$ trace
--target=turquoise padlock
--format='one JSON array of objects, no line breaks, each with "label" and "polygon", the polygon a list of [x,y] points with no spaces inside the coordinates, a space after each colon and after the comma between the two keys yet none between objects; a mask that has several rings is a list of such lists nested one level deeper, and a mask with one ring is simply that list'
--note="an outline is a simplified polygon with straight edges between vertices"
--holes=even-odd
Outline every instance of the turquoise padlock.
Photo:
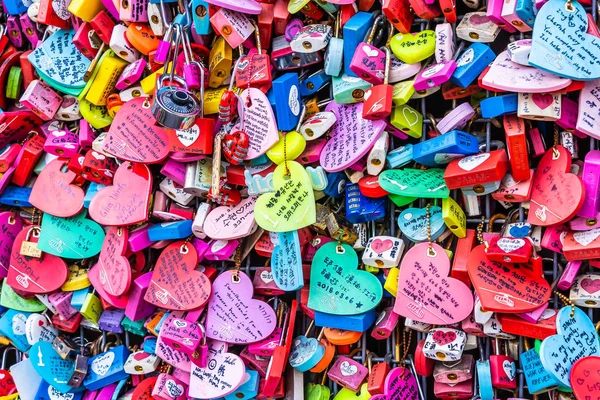
[{"label": "turquoise padlock", "polygon": [[57,390],[62,393],[77,392],[84,391],[83,386],[75,389],[67,384],[75,370],[75,361],[68,359],[63,359],[54,349],[52,343],[43,341],[34,344],[31,348],[29,354],[32,365],[35,370],[47,384],[51,385]]},{"label": "turquoise padlock", "polygon": [[18,350],[23,352],[27,351],[30,347],[26,337],[26,321],[30,314],[30,313],[18,311],[10,309],[0,317],[0,334],[10,340]]},{"label": "turquoise padlock", "polygon": [[366,90],[372,87],[372,84],[358,77],[344,74],[332,77],[332,88],[334,99],[337,104],[351,104],[363,101]]},{"label": "turquoise padlock", "polygon": [[89,364],[88,373],[84,381],[84,386],[89,390],[96,390],[126,378],[129,376],[124,370],[124,364],[129,356],[130,352],[124,344],[116,347],[89,359]]},{"label": "turquoise padlock", "polygon": [[325,346],[320,341],[315,338],[309,338],[308,336],[315,322],[316,321],[312,321],[307,330],[306,333],[295,338],[292,344],[289,357],[289,364],[294,368],[300,372],[305,372],[316,366],[323,357],[325,353]]},{"label": "turquoise padlock", "polygon": [[253,370],[247,369],[245,379],[242,385],[232,393],[224,397],[225,400],[242,400],[255,398],[258,393],[259,388],[259,384],[260,378],[258,372]]},{"label": "turquoise padlock", "polygon": [[90,291],[90,287],[74,291],[70,302],[72,307],[78,310],[81,310],[87,296]]},{"label": "turquoise padlock", "polygon": [[195,32],[199,35],[209,35],[212,31],[212,27],[210,23],[209,6],[207,2],[203,0],[192,0],[191,11],[193,18],[193,25]]}]

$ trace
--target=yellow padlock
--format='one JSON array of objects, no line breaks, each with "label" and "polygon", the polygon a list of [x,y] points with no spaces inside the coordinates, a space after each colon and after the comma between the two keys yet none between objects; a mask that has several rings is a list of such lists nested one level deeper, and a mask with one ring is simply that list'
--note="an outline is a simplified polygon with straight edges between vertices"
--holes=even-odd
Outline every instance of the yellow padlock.
[{"label": "yellow padlock", "polygon": [[[162,67],[145,78],[140,81],[140,84],[145,94],[152,95],[154,94],[157,78],[160,74],[161,76],[164,70],[164,67]],[[169,66],[170,68],[170,63]]]},{"label": "yellow padlock", "polygon": [[396,267],[393,267],[388,270],[388,274],[386,280],[384,284],[384,289],[388,291],[392,296],[396,297],[396,296],[398,289],[398,280],[400,269]]},{"label": "yellow padlock", "polygon": [[219,107],[221,99],[223,94],[227,88],[223,86],[222,88],[210,89],[205,90],[203,106],[204,106],[204,114],[207,115],[215,114],[219,113]]},{"label": "yellow padlock", "polygon": [[5,396],[0,396],[0,400],[17,400],[19,399],[19,395],[20,394],[16,393],[14,394],[13,394]]},{"label": "yellow padlock", "polygon": [[214,42],[209,55],[209,87],[214,88],[220,87],[230,74],[232,63],[232,49],[222,36],[218,36]]},{"label": "yellow padlock", "polygon": [[466,217],[465,213],[456,201],[450,197],[442,199],[442,218],[445,223],[448,227],[457,237],[462,238],[466,237]]},{"label": "yellow padlock", "polygon": [[97,14],[106,9],[101,1],[102,0],[72,0],[68,7],[68,11],[77,17],[81,18],[84,22],[90,22]]},{"label": "yellow padlock", "polygon": [[92,285],[87,276],[87,271],[86,269],[75,264],[68,267],[69,272],[67,280],[60,289],[63,291],[74,291],[83,289]]},{"label": "yellow padlock", "polygon": [[314,115],[320,111],[318,106],[318,102],[317,97],[316,97],[306,100],[305,104],[306,108],[306,113],[305,118],[308,118]]},{"label": "yellow padlock", "polygon": [[102,304],[100,300],[96,295],[92,293],[88,293],[81,308],[80,313],[81,315],[94,325],[98,325],[99,319],[103,311]]},{"label": "yellow padlock", "polygon": [[97,106],[84,99],[80,101],[80,112],[83,118],[95,129],[100,129],[104,128],[108,126],[112,123],[113,119],[109,114],[107,108],[104,106]]},{"label": "yellow padlock", "polygon": [[86,96],[86,100],[95,105],[100,106],[106,105],[106,101],[108,96],[116,91],[115,85],[123,70],[128,65],[127,61],[113,55],[106,56],[99,65],[98,71]]}]

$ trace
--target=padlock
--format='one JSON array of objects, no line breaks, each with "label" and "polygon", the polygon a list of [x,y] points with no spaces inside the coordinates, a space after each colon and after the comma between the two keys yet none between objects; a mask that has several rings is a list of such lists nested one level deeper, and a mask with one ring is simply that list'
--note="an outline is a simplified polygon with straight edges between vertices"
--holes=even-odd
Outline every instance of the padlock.
[{"label": "padlock", "polygon": [[63,129],[51,131],[47,137],[44,146],[44,151],[61,157],[70,158],[77,154],[79,150],[79,144],[77,132],[72,132],[66,128]]},{"label": "padlock", "polygon": [[[531,0],[525,1],[512,0],[503,3],[501,14],[502,18],[513,26],[520,32],[532,32],[533,24],[535,18],[535,14],[533,10],[533,1]],[[524,20],[523,17],[527,17]]]},{"label": "padlock", "polygon": [[596,274],[581,274],[576,277],[570,290],[569,299],[576,305],[591,308],[600,308],[600,295],[596,292],[596,287],[600,282]]},{"label": "padlock", "polygon": [[[354,15],[346,22],[340,21],[340,25],[343,26],[343,40],[344,74],[354,77],[356,76],[350,67],[355,53],[359,46],[359,43],[363,42],[368,36],[368,32],[370,31],[374,24],[375,17],[371,13],[359,12]],[[381,65],[383,67],[384,60],[382,58]]]},{"label": "padlock", "polygon": [[354,350],[348,357],[344,356],[338,357],[327,373],[328,377],[339,385],[352,391],[357,392],[366,380],[369,374],[368,368],[353,359],[352,356],[358,351]]},{"label": "padlock", "polygon": [[255,87],[266,93],[274,80],[271,75],[271,69],[270,58],[268,54],[262,50],[261,42],[258,27],[255,27],[254,31],[256,40],[256,50],[251,50],[242,60],[242,55],[240,55],[241,61],[236,62],[237,68],[234,72],[236,80],[236,87]]},{"label": "padlock", "polygon": [[383,84],[385,70],[390,68],[387,60],[390,56],[386,53],[372,45],[374,37],[379,25],[382,25],[382,17],[378,16],[374,21],[368,36],[365,36],[365,40],[358,44],[351,60],[349,68],[357,76],[366,81],[376,85]]},{"label": "padlock", "polygon": [[162,400],[181,400],[185,399],[186,395],[187,385],[183,382],[173,376],[166,373],[159,374],[156,382],[152,391],[152,397]]},{"label": "padlock", "polygon": [[[196,96],[187,89],[187,85],[184,79],[176,75],[172,78],[168,75],[164,74],[159,77],[154,100],[152,106],[152,112],[158,123],[168,128],[175,129],[189,129],[193,124],[200,111],[201,106]],[[181,87],[173,86],[165,86],[166,81],[170,81],[181,85]]]},{"label": "padlock", "polygon": [[332,36],[332,30],[330,25],[314,24],[311,25],[305,25],[298,30],[290,42],[290,46],[293,51],[300,53],[310,53],[319,51],[326,48]]},{"label": "padlock", "polygon": [[464,17],[456,28],[456,33],[457,37],[470,42],[490,43],[494,41],[498,35],[501,29],[487,16],[485,12],[474,12],[465,14]]},{"label": "padlock", "polygon": [[390,120],[391,124],[396,128],[400,130],[407,135],[415,138],[419,138],[422,136],[423,120],[423,115],[411,107],[405,104],[393,108]]},{"label": "padlock", "polygon": [[452,75],[451,82],[460,87],[465,88],[471,84],[477,77],[489,64],[495,57],[494,52],[487,45],[480,43],[474,43],[462,53],[456,62],[456,69]]},{"label": "padlock", "polygon": [[[393,87],[389,83],[389,74],[391,58],[391,53],[387,45],[384,47],[385,59],[385,63],[383,68],[384,76],[382,84],[377,84],[375,79],[370,80],[376,85],[365,91],[364,99],[365,98],[362,115],[364,119],[373,120],[383,119],[389,116],[392,110]],[[359,75],[363,78],[363,73]]]},{"label": "padlock", "polygon": [[331,82],[331,77],[325,73],[324,69],[321,69],[309,75],[304,74],[299,78],[300,80],[299,92],[301,97],[305,97],[310,96],[316,93],[322,89]]},{"label": "padlock", "polygon": [[364,196],[360,191],[359,185],[348,182],[345,189],[346,193],[346,219],[353,224],[373,221],[382,217],[385,215],[385,199],[375,199]]},{"label": "padlock", "polygon": [[161,361],[156,354],[150,354],[143,350],[139,350],[130,354],[127,359],[124,365],[124,371],[131,375],[136,375],[149,374],[157,369]]},{"label": "padlock", "polygon": [[445,134],[416,144],[412,147],[413,159],[419,163],[431,167],[439,167],[449,163],[453,158],[468,155],[476,154],[479,150],[477,138],[467,133],[458,130],[454,130]]},{"label": "padlock", "polygon": [[332,79],[332,87],[334,100],[338,104],[350,104],[360,102],[364,100],[365,91],[373,86],[372,84],[358,77],[348,76],[350,75],[342,74],[339,76],[334,76]]},{"label": "padlock", "polygon": [[342,65],[344,58],[343,51],[344,53],[344,44],[342,39],[339,34],[341,13],[338,13],[335,21],[333,37],[330,38],[324,57],[324,72],[328,75],[334,77],[339,75],[342,69]]},{"label": "padlock", "polygon": [[493,192],[498,189],[500,183],[508,169],[508,161],[505,149],[498,149],[490,152],[469,156],[451,161],[444,173],[444,179],[449,189],[462,188],[464,193],[472,195],[480,195]]},{"label": "padlock", "polygon": [[306,67],[316,64],[322,61],[322,56],[320,52],[308,53],[297,53],[292,50],[285,36],[278,36],[273,39],[272,46],[272,61],[278,71],[284,71]]},{"label": "padlock", "polygon": [[302,121],[302,110],[305,109],[300,101],[298,73],[287,73],[272,81],[273,86],[267,95],[270,103],[276,115],[277,126],[279,130],[288,131],[294,130],[299,131],[297,127]]},{"label": "padlock", "polygon": [[465,345],[467,336],[465,332],[459,330],[448,328],[434,328],[429,331],[423,348],[423,352],[426,357],[440,361],[456,361],[460,359]]},{"label": "padlock", "polygon": [[26,322],[31,313],[17,311],[9,308],[0,318],[0,334],[10,340],[13,345],[20,351],[26,352],[30,347],[26,335]]},{"label": "padlock", "polygon": [[245,14],[240,13],[226,8],[222,8],[213,15],[210,19],[211,24],[216,32],[220,33],[222,35],[232,48],[238,47],[240,45],[254,32],[255,28]]},{"label": "padlock", "polygon": [[[76,31],[73,37],[73,43],[78,50],[86,57],[91,60],[93,60],[97,57],[100,50],[100,46],[101,40],[93,29],[92,25],[88,22],[84,22]],[[108,34],[112,33],[112,29]]]},{"label": "padlock", "polygon": [[19,100],[23,105],[32,111],[38,116],[44,120],[48,121],[52,119],[54,115],[59,109],[62,102],[62,97],[59,95],[43,82],[39,80],[34,80],[27,88]]},{"label": "padlock", "polygon": [[389,337],[393,331],[397,324],[399,315],[393,312],[393,307],[387,307],[383,310],[382,310],[375,322],[375,325],[371,333],[372,337],[378,340],[383,340]]},{"label": "padlock", "polygon": [[433,391],[435,396],[441,399],[469,399],[473,397],[474,389],[472,379],[467,381],[456,384],[451,384],[434,381],[433,387]]},{"label": "padlock", "polygon": [[489,247],[486,248],[486,254],[489,260],[509,263],[524,263],[528,261],[532,255],[533,247],[530,238],[521,238],[499,237],[496,236],[491,239],[489,243]]},{"label": "padlock", "polygon": [[367,265],[382,268],[388,268],[398,266],[404,250],[404,242],[398,238],[387,236],[375,236],[370,238],[361,260]]},{"label": "padlock", "polygon": [[447,384],[456,384],[467,381],[472,379],[474,370],[474,364],[475,364],[473,356],[469,354],[463,354],[462,359],[452,362],[447,362],[437,361],[434,368],[433,375],[434,381]]},{"label": "padlock", "polygon": [[527,119],[549,121],[555,121],[561,118],[561,94],[541,93],[518,93],[518,108],[517,113],[518,117]]},{"label": "padlock", "polygon": [[497,354],[491,355],[489,359],[492,384],[495,388],[504,389],[515,389],[517,385],[516,376],[516,365],[514,359],[510,356],[501,354],[502,350],[500,341],[496,338],[495,342]]}]

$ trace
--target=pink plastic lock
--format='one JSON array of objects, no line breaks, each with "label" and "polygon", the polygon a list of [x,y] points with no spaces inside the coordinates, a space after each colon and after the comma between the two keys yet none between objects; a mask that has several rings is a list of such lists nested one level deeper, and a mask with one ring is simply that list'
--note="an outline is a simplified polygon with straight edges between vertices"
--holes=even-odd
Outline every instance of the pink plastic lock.
[{"label": "pink plastic lock", "polygon": [[43,82],[39,80],[34,80],[29,85],[23,94],[20,100],[21,104],[29,109],[42,119],[47,121],[51,120],[60,107],[63,98]]},{"label": "pink plastic lock", "polygon": [[145,273],[137,278],[132,282],[129,297],[125,311],[125,315],[133,321],[137,321],[146,318],[152,314],[156,308],[154,305],[145,301],[144,297],[152,279],[152,271]]},{"label": "pink plastic lock", "polygon": [[78,310],[71,306],[71,299],[74,292],[56,292],[49,295],[48,300],[55,308],[62,318],[68,319],[78,313]]},{"label": "pink plastic lock", "polygon": [[556,124],[566,130],[573,133],[576,136],[580,138],[587,138],[587,135],[575,129],[577,124],[578,114],[578,104],[574,101],[565,96],[561,96],[561,115],[560,119],[556,121]]},{"label": "pink plastic lock", "polygon": [[152,241],[150,241],[148,234],[148,229],[154,224],[145,224],[131,232],[128,239],[129,249],[133,252],[137,252],[147,248],[152,245]]},{"label": "pink plastic lock", "polygon": [[531,145],[530,149],[534,157],[539,157],[543,155],[546,151],[546,147],[543,138],[541,134],[537,128],[532,128],[528,132],[532,147]]},{"label": "pink plastic lock", "polygon": [[585,158],[583,170],[581,175],[581,179],[585,187],[585,194],[583,204],[577,214],[578,216],[591,219],[596,217],[600,209],[600,199],[597,197],[600,189],[600,150],[591,150],[586,154]]},{"label": "pink plastic lock", "polygon": [[243,348],[243,349],[239,356],[244,362],[247,365],[258,372],[260,376],[264,378],[266,375],[267,370],[269,366],[271,358],[267,357],[263,357],[258,355],[254,355],[249,352],[247,346]]},{"label": "pink plastic lock", "polygon": [[35,25],[27,13],[23,13],[19,18],[21,27],[23,34],[29,41],[34,47],[36,46],[41,37],[40,33]]},{"label": "pink plastic lock", "polygon": [[79,150],[79,139],[77,134],[70,131],[66,127],[63,129],[50,131],[47,137],[44,145],[44,149],[47,153],[55,155],[60,157],[69,158],[76,154]]},{"label": "pink plastic lock", "polygon": [[328,377],[339,385],[352,391],[357,392],[362,384],[366,379],[368,375],[368,369],[360,363],[346,356],[342,356],[336,359],[336,360],[327,373]]},{"label": "pink plastic lock", "polygon": [[206,253],[208,252],[211,245],[210,242],[207,242],[195,237],[191,239],[191,243],[194,247],[196,250],[198,254],[198,262],[202,262],[205,258]]},{"label": "pink plastic lock", "polygon": [[371,334],[372,337],[378,340],[384,340],[390,336],[394,329],[398,321],[399,315],[393,312],[393,307],[387,307],[380,313],[375,323],[375,326],[372,331]]},{"label": "pink plastic lock", "polygon": [[16,169],[16,166],[11,166],[4,172],[0,178],[0,193],[3,193],[7,186],[11,183],[12,179],[12,175],[13,176]]},{"label": "pink plastic lock", "polygon": [[544,303],[539,307],[534,310],[530,311],[531,312],[516,314],[521,318],[522,318],[527,321],[535,324],[541,318],[545,311],[548,307],[548,303]]},{"label": "pink plastic lock", "polygon": [[461,104],[448,113],[445,117],[438,121],[437,126],[438,131],[442,134],[458,129],[462,129],[469,121],[475,115],[475,111],[471,105],[467,102]]},{"label": "pink plastic lock", "polygon": [[203,327],[187,320],[178,318],[174,318],[165,322],[161,328],[160,333],[163,342],[176,350],[188,355],[191,361],[200,368],[205,368],[208,360],[208,347],[206,341],[206,337]]},{"label": "pink plastic lock", "polygon": [[508,22],[502,17],[502,12],[504,0],[489,0],[487,6],[487,10],[486,14],[489,19],[501,28],[506,31],[512,33],[516,32],[516,29]]},{"label": "pink plastic lock", "polygon": [[563,242],[564,239],[567,234],[568,230],[566,225],[556,225],[547,227],[544,233],[540,242],[541,247],[552,251],[557,252],[562,254]]},{"label": "pink plastic lock", "polygon": [[272,357],[274,349],[278,346],[281,338],[282,330],[280,327],[276,327],[274,331],[266,338],[258,342],[248,345],[248,350],[250,354],[259,355],[265,357]]},{"label": "pink plastic lock", "polygon": [[15,47],[19,48],[23,46],[23,42],[24,40],[19,21],[18,16],[12,15],[7,18],[6,29],[8,33],[7,35],[10,41]]},{"label": "pink plastic lock", "polygon": [[130,64],[124,69],[115,86],[119,90],[124,90],[138,81],[143,73],[146,67],[147,63],[144,58],[141,58]]},{"label": "pink plastic lock", "polygon": [[375,85],[379,85],[383,83],[386,58],[385,52],[365,42],[360,42],[355,52],[350,65],[350,70],[362,79]]},{"label": "pink plastic lock", "polygon": [[417,76],[413,85],[415,90],[419,91],[429,89],[441,85],[449,80],[456,68],[456,62],[453,60],[450,61],[432,65],[422,70]]},{"label": "pink plastic lock", "polygon": [[92,128],[90,124],[82,117],[79,121],[79,144],[82,149],[90,149],[94,140],[97,138],[97,134]]},{"label": "pink plastic lock", "polygon": [[181,186],[185,186],[186,164],[169,158],[162,167],[160,171],[162,175],[170,179],[177,184]]},{"label": "pink plastic lock", "polygon": [[304,151],[297,160],[301,164],[309,164],[320,161],[320,154],[328,140],[324,139],[317,139],[306,143],[306,147]]},{"label": "pink plastic lock", "polygon": [[183,400],[187,399],[186,393],[187,387],[184,383],[173,376],[165,373],[159,374],[151,395],[154,398],[158,400]]},{"label": "pink plastic lock", "polygon": [[286,292],[282,290],[275,284],[271,268],[267,267],[263,267],[256,270],[253,282],[255,293],[267,296],[273,296],[282,295]]},{"label": "pink plastic lock", "polygon": [[468,334],[480,337],[488,336],[484,333],[482,324],[476,322],[475,318],[474,313],[471,313],[468,318],[464,319],[461,324],[461,329]]},{"label": "pink plastic lock", "polygon": [[226,260],[230,258],[239,244],[239,240],[235,239],[233,240],[214,240],[210,242],[210,246],[205,255],[206,260]]},{"label": "pink plastic lock", "polygon": [[508,23],[512,25],[515,29],[523,33],[532,31],[532,28],[522,20],[516,12],[517,0],[504,0],[502,8],[501,17]]},{"label": "pink plastic lock", "polygon": [[12,143],[14,144],[7,145],[0,154],[0,173],[3,173],[7,171],[9,167],[13,165],[13,163],[17,157],[21,150],[21,145],[17,143]]},{"label": "pink plastic lock", "polygon": [[582,260],[572,261],[568,262],[564,269],[562,274],[557,284],[557,287],[562,290],[567,290],[572,286],[574,281],[577,276],[582,265]]}]

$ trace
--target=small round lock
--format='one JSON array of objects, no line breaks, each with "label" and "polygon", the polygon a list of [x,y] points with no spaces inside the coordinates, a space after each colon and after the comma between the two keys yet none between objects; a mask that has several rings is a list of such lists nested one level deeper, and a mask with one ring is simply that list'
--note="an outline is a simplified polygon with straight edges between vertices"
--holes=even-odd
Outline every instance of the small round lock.
[{"label": "small round lock", "polygon": [[[173,129],[189,129],[193,124],[196,117],[200,112],[201,107],[198,100],[192,93],[188,91],[184,80],[177,76],[170,77],[169,75],[164,75],[159,80],[160,89],[158,90],[152,106],[152,112],[158,123],[166,127]],[[164,82],[171,79],[183,87],[169,86],[163,86]]]}]

